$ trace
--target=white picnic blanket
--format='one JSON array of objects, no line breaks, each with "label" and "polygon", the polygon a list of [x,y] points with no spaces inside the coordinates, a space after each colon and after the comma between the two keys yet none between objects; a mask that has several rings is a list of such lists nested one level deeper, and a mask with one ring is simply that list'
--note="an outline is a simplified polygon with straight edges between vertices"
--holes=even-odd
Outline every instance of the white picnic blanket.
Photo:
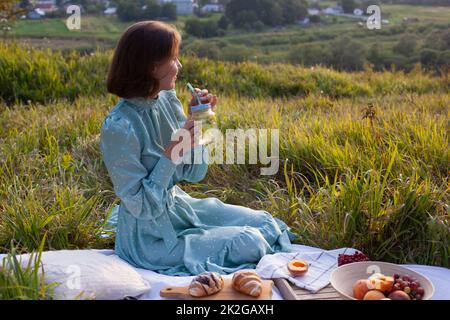
[{"label": "white picnic blanket", "polygon": [[[166,299],[159,296],[159,290],[165,286],[187,286],[191,281],[193,276],[188,277],[170,276],[164,275],[148,270],[136,268],[135,270],[145,279],[151,284],[152,288],[148,293],[139,297],[140,300],[153,300]],[[433,283],[435,287],[435,293],[433,297],[434,300],[450,300],[450,269],[438,267],[421,265],[403,265],[406,267],[421,273],[429,278]],[[332,256],[337,257],[338,254],[343,252],[350,253],[354,252],[354,249],[343,248],[329,251],[318,248],[301,245],[292,245],[294,251],[288,254],[294,254],[301,253],[297,258],[309,256],[315,257],[322,252],[328,257]],[[329,279],[330,269],[316,282],[323,284],[329,283]],[[283,298],[278,290],[274,285],[273,292],[273,300],[282,300]],[[270,259],[270,254],[262,258],[257,267],[257,271],[264,259]],[[327,265],[331,263],[328,259],[324,259],[320,258],[320,261]],[[114,254],[113,250],[102,250],[106,254]],[[231,278],[232,274],[223,276],[225,278]]]},{"label": "white picnic blanket", "polygon": [[[319,287],[326,286],[329,282],[329,276],[331,272],[336,266],[332,265],[336,263],[337,255],[342,252],[351,253],[354,249],[343,248],[329,251],[307,246],[299,245],[292,245],[293,252],[287,253],[280,253],[272,255],[267,255],[262,258],[257,266],[257,270],[263,277],[267,277],[266,272],[273,272],[273,277],[285,277],[285,259],[292,257],[303,258],[307,260],[311,263],[307,276],[300,277],[296,279],[292,278],[288,275],[288,280],[306,288],[309,286],[309,290],[315,290]],[[160,289],[166,286],[187,286],[191,281],[193,276],[184,277],[163,275],[150,270],[136,268],[132,267],[151,285],[151,290],[138,298],[141,300],[153,300],[166,299],[159,296]],[[421,265],[403,265],[428,277],[433,283],[435,287],[435,293],[432,299],[439,300],[450,300],[450,269],[438,267]],[[274,287],[272,292],[274,301],[283,299],[278,289]],[[103,254],[117,258],[113,250],[107,249],[97,250]],[[275,267],[275,272],[268,266],[273,263]],[[232,274],[223,276],[225,278],[231,278]]]}]

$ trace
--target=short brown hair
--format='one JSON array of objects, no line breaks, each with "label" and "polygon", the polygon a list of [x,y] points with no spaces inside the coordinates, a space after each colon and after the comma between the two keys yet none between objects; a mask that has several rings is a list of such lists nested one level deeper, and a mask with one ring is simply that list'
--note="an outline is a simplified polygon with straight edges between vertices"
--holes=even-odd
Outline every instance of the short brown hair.
[{"label": "short brown hair", "polygon": [[132,25],[123,33],[115,50],[112,62],[109,69],[107,81],[107,91],[122,98],[147,97],[155,95],[159,89],[159,81],[153,77],[151,73],[154,67],[176,57],[178,54],[181,41],[181,37],[179,33],[174,27],[159,21],[142,21]]}]

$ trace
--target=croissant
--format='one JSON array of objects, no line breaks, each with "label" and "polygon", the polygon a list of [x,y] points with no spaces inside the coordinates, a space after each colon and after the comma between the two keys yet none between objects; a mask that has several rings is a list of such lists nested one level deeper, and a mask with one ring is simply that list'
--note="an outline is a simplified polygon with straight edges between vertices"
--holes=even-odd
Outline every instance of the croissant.
[{"label": "croissant", "polygon": [[221,275],[215,272],[203,272],[195,277],[192,281],[189,287],[189,293],[191,296],[198,297],[208,296],[218,292],[223,289],[224,285],[224,281]]},{"label": "croissant", "polygon": [[233,276],[232,281],[232,285],[234,289],[245,294],[250,296],[257,297],[261,294],[262,290],[262,281],[256,271],[251,269],[249,270],[243,270],[236,272]]}]

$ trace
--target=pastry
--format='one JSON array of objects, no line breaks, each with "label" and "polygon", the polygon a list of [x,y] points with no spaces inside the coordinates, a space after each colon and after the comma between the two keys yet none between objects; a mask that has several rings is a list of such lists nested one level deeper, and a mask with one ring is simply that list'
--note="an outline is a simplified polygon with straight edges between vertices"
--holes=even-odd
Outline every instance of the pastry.
[{"label": "pastry", "polygon": [[237,272],[233,276],[232,281],[232,285],[234,289],[240,292],[250,296],[257,297],[261,294],[262,290],[262,281],[260,277],[255,270],[242,270]]},{"label": "pastry", "polygon": [[195,277],[192,281],[189,287],[189,293],[191,296],[198,297],[208,296],[216,293],[223,289],[224,285],[224,281],[221,275],[215,272],[203,272]]}]

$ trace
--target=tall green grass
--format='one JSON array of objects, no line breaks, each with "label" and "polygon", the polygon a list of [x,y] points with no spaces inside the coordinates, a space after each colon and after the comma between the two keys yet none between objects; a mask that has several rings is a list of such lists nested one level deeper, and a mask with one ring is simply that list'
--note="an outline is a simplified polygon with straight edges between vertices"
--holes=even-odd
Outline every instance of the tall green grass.
[{"label": "tall green grass", "polygon": [[[328,248],[351,246],[359,248],[375,258],[397,262],[417,262],[448,266],[450,232],[448,207],[449,199],[448,185],[449,179],[448,123],[450,94],[432,93],[421,95],[389,95],[375,101],[376,116],[372,124],[361,116],[367,104],[364,97],[335,99],[319,95],[300,99],[257,99],[220,96],[218,108],[221,129],[234,128],[279,128],[281,168],[276,176],[261,177],[256,165],[211,165],[206,179],[201,184],[184,186],[194,197],[215,196],[224,201],[266,210],[288,222],[301,235],[298,242]],[[0,243],[3,247],[13,239],[25,250],[34,250],[47,232],[46,249],[96,247],[112,247],[113,238],[102,238],[104,220],[117,200],[102,161],[98,146],[100,125],[108,111],[117,100],[108,98],[78,98],[74,103],[64,101],[46,105],[18,105],[13,108],[3,106],[1,116],[0,143],[0,186]],[[190,96],[181,87],[177,92],[185,106]]]},{"label": "tall green grass", "polygon": [[104,92],[108,58],[98,52],[83,56],[75,52],[64,55],[58,51],[46,50],[38,50],[31,47],[19,46],[13,43],[4,43],[0,41],[0,98],[8,103],[17,102],[46,102],[63,98],[72,100],[79,94],[98,95]]},{"label": "tall green grass", "polygon": [[[0,217],[0,247],[13,240],[26,250],[36,249],[44,234],[49,234],[45,246],[50,249],[80,248],[97,244],[102,231],[104,213],[110,209],[114,200],[109,180],[98,149],[98,134],[105,111],[100,111],[98,103],[92,98],[88,104],[98,106],[91,108],[65,102],[56,104],[47,108],[40,106],[29,106],[16,109],[6,108],[0,117],[1,121],[0,136]],[[113,103],[105,98],[103,106],[105,109]]]},{"label": "tall green grass", "polygon": [[[377,73],[368,68],[365,71],[351,74],[334,71],[323,67],[303,68],[285,64],[261,65],[249,62],[235,63],[198,59],[188,55],[181,58],[184,67],[179,76],[179,83],[191,82],[196,85],[206,87],[230,96],[263,97],[302,97],[314,94],[334,98],[363,96],[370,98],[390,94],[444,92],[450,89],[448,78],[437,78],[422,72],[419,67],[407,74],[401,71]],[[85,56],[75,52],[64,54],[58,51],[43,50],[0,42],[0,98],[9,104],[16,102],[24,102],[44,103],[61,99],[67,99],[73,102],[79,95],[101,96],[106,94],[106,75],[112,55],[111,51],[97,51]]]},{"label": "tall green grass", "polygon": [[44,238],[36,252],[31,253],[26,263],[21,262],[15,247],[12,245],[10,252],[2,259],[0,271],[0,300],[46,300],[53,299],[53,289],[58,283],[45,284],[45,274],[41,262],[41,258],[45,237]]}]

